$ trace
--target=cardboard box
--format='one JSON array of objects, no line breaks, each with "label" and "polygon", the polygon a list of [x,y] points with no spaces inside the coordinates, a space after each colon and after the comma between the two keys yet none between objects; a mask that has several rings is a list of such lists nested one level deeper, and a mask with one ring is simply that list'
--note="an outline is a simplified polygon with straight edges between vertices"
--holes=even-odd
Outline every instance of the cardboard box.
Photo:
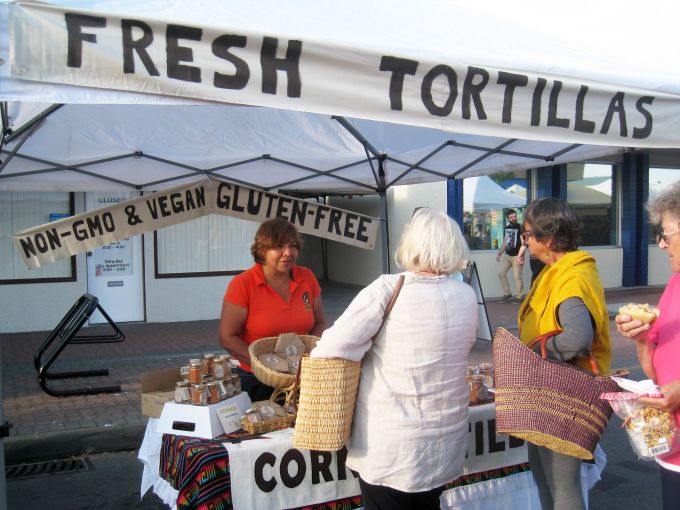
[{"label": "cardboard box", "polygon": [[158,418],[160,417],[165,403],[174,401],[174,393],[176,382],[181,379],[179,367],[176,367],[143,374],[141,382],[141,411],[142,415]]},{"label": "cardboard box", "polygon": [[224,433],[232,432],[241,428],[240,418],[251,405],[251,401],[247,393],[243,392],[235,396],[218,403],[202,406],[187,404],[178,404],[173,401],[164,404],[157,428],[157,432],[211,439]]}]

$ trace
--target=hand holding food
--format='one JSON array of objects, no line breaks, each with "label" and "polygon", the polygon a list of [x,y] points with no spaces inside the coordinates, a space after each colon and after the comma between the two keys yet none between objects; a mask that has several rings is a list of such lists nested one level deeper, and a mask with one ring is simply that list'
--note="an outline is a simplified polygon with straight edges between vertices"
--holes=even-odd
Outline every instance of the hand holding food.
[{"label": "hand holding food", "polygon": [[650,324],[656,320],[659,317],[660,313],[659,309],[653,306],[646,304],[638,304],[630,303],[619,308],[619,314],[624,315],[629,315],[634,320],[640,320],[646,324]]}]

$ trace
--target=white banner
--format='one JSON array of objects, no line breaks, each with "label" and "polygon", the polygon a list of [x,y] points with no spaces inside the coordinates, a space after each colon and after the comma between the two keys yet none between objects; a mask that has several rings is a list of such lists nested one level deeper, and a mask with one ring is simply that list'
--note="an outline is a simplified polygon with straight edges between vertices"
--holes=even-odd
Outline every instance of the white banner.
[{"label": "white banner", "polygon": [[[373,249],[377,236],[379,220],[366,216],[324,205],[253,189],[243,186],[206,179],[200,182],[173,188],[70,217],[15,233],[12,237],[16,248],[25,264],[29,269],[140,234],[214,213],[260,222],[277,217],[281,217],[291,222],[301,232],[366,249]],[[121,257],[115,257],[113,264],[123,263]],[[117,269],[125,269],[118,264]]]},{"label": "white banner", "polygon": [[292,448],[292,429],[287,429],[290,433],[271,438],[246,441],[236,444],[224,443],[229,453],[232,501],[235,510],[269,508],[295,508],[360,495],[358,479],[345,465],[346,449],[339,452],[319,452]]},{"label": "white banner", "polygon": [[[256,24],[242,17],[222,18],[208,26],[209,12],[185,23],[154,18],[148,12],[131,14],[70,10],[63,6],[21,2],[9,4],[10,70],[11,78],[152,94],[356,117],[437,128],[453,132],[539,140],[638,147],[680,147],[680,101],[676,95],[656,89],[632,88],[596,79],[579,78],[554,72],[534,72],[530,62],[516,68],[505,62],[506,68],[449,59],[450,51],[432,49],[426,55],[406,54],[394,47],[353,44],[351,37],[337,42],[334,37],[307,39],[259,32]],[[451,32],[456,30],[456,19],[451,19]],[[441,37],[432,43],[447,44]]]}]

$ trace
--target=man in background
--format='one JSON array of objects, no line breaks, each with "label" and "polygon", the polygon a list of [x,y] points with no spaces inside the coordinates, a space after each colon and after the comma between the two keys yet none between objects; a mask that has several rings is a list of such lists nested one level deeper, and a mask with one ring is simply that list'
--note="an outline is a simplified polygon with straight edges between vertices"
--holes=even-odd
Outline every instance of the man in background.
[{"label": "man in background", "polygon": [[[508,209],[505,215],[508,222],[504,229],[503,241],[495,260],[501,264],[498,275],[504,294],[500,301],[502,303],[512,302],[521,305],[523,292],[522,265],[518,257],[519,252],[522,245],[521,234],[521,226],[517,220],[517,212],[513,209]],[[507,271],[512,268],[515,284],[515,296],[512,295],[507,275]]]}]

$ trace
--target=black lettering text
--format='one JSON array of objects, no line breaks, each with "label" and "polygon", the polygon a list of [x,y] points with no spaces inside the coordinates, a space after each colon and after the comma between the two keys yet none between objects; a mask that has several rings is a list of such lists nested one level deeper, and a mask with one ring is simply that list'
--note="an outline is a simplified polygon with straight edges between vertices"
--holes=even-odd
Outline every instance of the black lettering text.
[{"label": "black lettering text", "polygon": [[332,459],[332,455],[330,452],[310,451],[311,467],[312,483],[317,485],[320,481],[320,476],[321,474],[326,482],[334,481],[330,470],[330,466]]},{"label": "black lettering text", "polygon": [[[481,92],[486,86],[489,80],[489,73],[484,69],[470,66],[463,86],[462,107],[462,117],[467,120],[471,118],[470,103],[471,98],[474,103],[478,119],[485,120],[487,117],[485,113],[481,99]],[[478,75],[482,80],[478,83],[473,83]]]},{"label": "black lettering text", "polygon": [[282,71],[286,73],[287,77],[287,97],[300,97],[301,93],[300,60],[302,48],[302,42],[298,40],[289,40],[285,58],[277,58],[276,55],[278,44],[278,39],[270,37],[264,37],[261,52],[262,82],[262,92],[269,94],[276,94],[277,88],[277,71]]},{"label": "black lettering text", "polygon": [[[449,115],[453,109],[454,103],[458,93],[457,86],[457,77],[455,72],[451,67],[444,65],[437,65],[428,72],[423,79],[421,86],[421,98],[425,107],[431,114],[443,117]],[[432,96],[432,86],[435,79],[442,75],[447,79],[448,85],[448,96],[442,107],[436,104]]]},{"label": "black lettering text", "polygon": [[[141,21],[126,19],[121,20],[121,21],[123,52],[123,69],[124,73],[134,73],[135,69],[134,56],[133,52],[136,52],[149,75],[154,76],[159,76],[160,74],[145,48],[150,46],[153,41],[153,31],[149,25]],[[141,37],[136,40],[132,38],[132,34],[133,28],[138,28],[142,33]]]},{"label": "black lettering text", "polygon": [[501,85],[505,85],[505,89],[502,116],[502,123],[511,123],[513,102],[514,94],[516,87],[525,87],[528,83],[528,77],[525,75],[510,73],[502,71],[498,73],[498,78],[497,83]]},{"label": "black lettering text", "polygon": [[558,80],[554,80],[549,99],[549,103],[547,125],[564,128],[568,128],[570,123],[569,119],[557,117],[558,101],[560,90],[561,92],[562,82]]},{"label": "black lettering text", "polygon": [[587,133],[593,133],[595,129],[595,122],[583,118],[585,98],[589,89],[586,85],[582,85],[579,91],[576,102],[575,122],[574,127],[575,131]]},{"label": "black lettering text", "polygon": [[[281,480],[286,487],[290,488],[294,488],[300,485],[305,478],[306,470],[306,463],[303,455],[298,449],[290,449],[282,456],[280,467],[280,474]],[[294,463],[298,466],[294,475],[290,475],[290,465]]]},{"label": "black lettering text", "polygon": [[179,39],[201,41],[203,29],[179,25],[169,24],[166,31],[166,41],[167,73],[169,78],[185,81],[199,83],[201,82],[201,70],[197,67],[180,64],[180,62],[193,62],[193,52],[191,48],[179,45]]},{"label": "black lettering text", "polygon": [[85,41],[93,43],[97,43],[96,35],[91,33],[83,33],[81,28],[86,27],[102,28],[106,26],[106,18],[70,13],[65,13],[65,19],[68,37],[67,48],[67,66],[78,68],[82,67],[82,42]]},{"label": "black lettering text", "polygon": [[236,47],[245,48],[247,40],[246,36],[232,35],[224,35],[215,39],[212,44],[212,51],[214,55],[230,62],[235,67],[235,74],[229,75],[215,72],[213,82],[215,87],[236,90],[243,89],[247,84],[250,77],[250,71],[246,62],[242,59],[232,54],[229,50],[232,47]]},{"label": "black lettering text", "polygon": [[636,102],[636,110],[642,114],[645,119],[645,125],[641,128],[633,128],[633,138],[639,139],[646,138],[651,134],[652,129],[653,125],[653,121],[651,113],[642,106],[646,104],[651,105],[655,98],[651,96],[645,96],[640,98]]},{"label": "black lettering text", "polygon": [[386,71],[392,73],[390,78],[389,91],[390,107],[392,110],[401,111],[403,108],[402,100],[404,79],[405,75],[415,75],[418,65],[417,61],[394,57],[386,56],[382,56],[379,71]]},{"label": "black lettering text", "polygon": [[269,492],[273,491],[277,484],[276,478],[272,477],[265,480],[264,473],[265,466],[269,465],[273,467],[275,465],[276,459],[275,455],[269,452],[265,452],[256,459],[254,466],[254,477],[257,487],[264,492]]},{"label": "black lettering text", "polygon": [[624,137],[627,136],[627,125],[624,104],[623,105],[624,97],[624,92],[617,92],[611,99],[600,133],[603,134],[608,134],[614,114],[618,112],[620,129],[620,136]]}]

